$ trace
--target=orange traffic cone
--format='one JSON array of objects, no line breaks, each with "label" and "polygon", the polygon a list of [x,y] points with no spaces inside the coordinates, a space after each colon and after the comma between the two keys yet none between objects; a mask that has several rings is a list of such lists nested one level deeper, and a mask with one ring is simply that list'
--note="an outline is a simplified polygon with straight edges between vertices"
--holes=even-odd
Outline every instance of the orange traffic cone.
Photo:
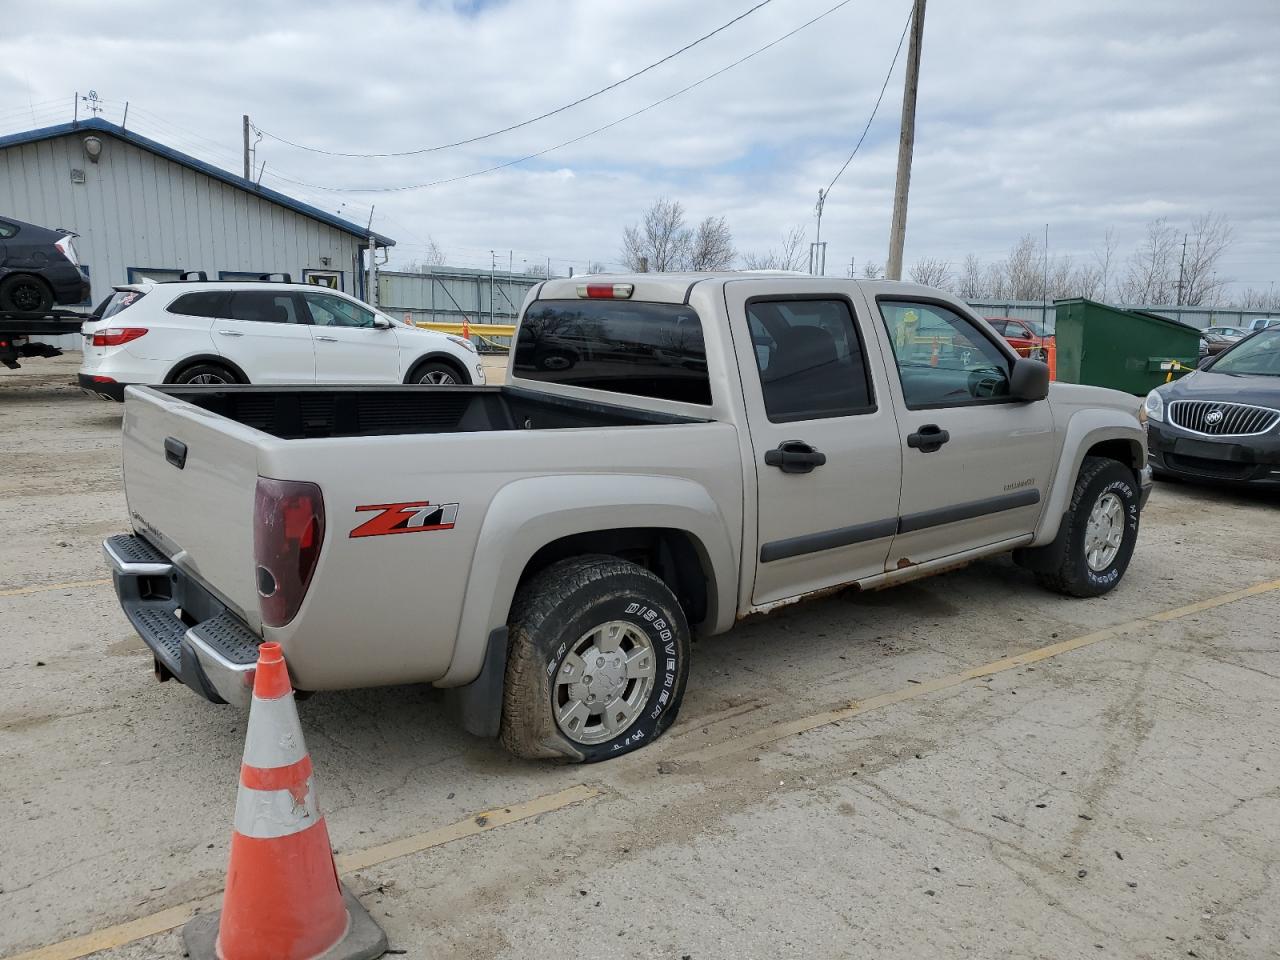
[{"label": "orange traffic cone", "polygon": [[462,329],[462,335],[464,339],[470,340],[469,320],[464,314]]},{"label": "orange traffic cone", "polygon": [[260,646],[236,805],[229,868],[221,913],[197,916],[184,927],[183,938],[189,956],[198,960],[373,960],[387,950],[386,936],[357,901],[339,884],[325,822],[317,807],[310,758],[306,750],[286,665],[279,644],[267,641]]},{"label": "orange traffic cone", "polygon": [[932,341],[932,351],[930,359],[930,367],[937,367],[939,359],[939,339],[935,336]]}]

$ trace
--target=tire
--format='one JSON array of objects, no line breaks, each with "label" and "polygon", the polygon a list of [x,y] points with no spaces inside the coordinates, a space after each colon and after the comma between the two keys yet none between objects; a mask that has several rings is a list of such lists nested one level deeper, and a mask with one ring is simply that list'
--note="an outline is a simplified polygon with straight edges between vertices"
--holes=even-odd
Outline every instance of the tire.
[{"label": "tire", "polygon": [[52,291],[46,283],[37,277],[25,274],[9,276],[0,282],[0,310],[29,313],[45,312],[53,308],[54,298]]},{"label": "tire", "polygon": [[219,385],[237,384],[241,381],[227,368],[215,363],[199,363],[184,369],[173,378],[173,383],[183,385],[202,385],[206,384]]},{"label": "tire", "polygon": [[[518,758],[560,757],[575,762],[596,762],[631,752],[657,739],[676,719],[687,680],[690,633],[685,617],[672,591],[656,575],[637,565],[604,555],[563,560],[538,573],[520,588],[513,603],[500,735],[503,745]],[[624,666],[629,656],[635,660],[634,675]],[[646,649],[651,657],[647,680],[644,674]],[[612,731],[603,720],[616,710]],[[581,654],[589,652],[595,663],[583,662]]]},{"label": "tire", "polygon": [[1078,475],[1070,503],[1055,541],[1046,547],[1026,551],[1020,562],[1034,570],[1041,585],[1061,594],[1077,597],[1093,597],[1107,593],[1120,582],[1130,562],[1139,530],[1139,488],[1133,471],[1117,461],[1098,457],[1085,457]]},{"label": "tire", "polygon": [[453,365],[445,362],[437,361],[427,361],[416,367],[411,375],[409,382],[413,384],[446,386],[469,385],[471,381]]}]

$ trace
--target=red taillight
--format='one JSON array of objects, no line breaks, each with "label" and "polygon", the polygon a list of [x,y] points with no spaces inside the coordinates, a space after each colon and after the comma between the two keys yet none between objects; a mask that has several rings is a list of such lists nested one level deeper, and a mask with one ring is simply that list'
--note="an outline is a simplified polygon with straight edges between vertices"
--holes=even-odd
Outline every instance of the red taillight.
[{"label": "red taillight", "polygon": [[106,376],[96,375],[91,377],[91,382],[98,383],[114,383],[117,382],[113,378]]},{"label": "red taillight", "polygon": [[577,290],[579,298],[627,299],[631,297],[634,290],[634,284],[622,283],[615,284],[609,283],[590,283],[577,286]]},{"label": "red taillight", "polygon": [[317,563],[324,535],[324,506],[320,487],[310,482],[284,481],[260,477],[257,482],[255,501],[254,548],[255,574],[263,623],[270,626],[283,626],[294,618],[306,594]]},{"label": "red taillight", "polygon": [[140,338],[148,332],[148,328],[115,328],[98,331],[93,334],[92,345],[96,347],[118,346]]}]

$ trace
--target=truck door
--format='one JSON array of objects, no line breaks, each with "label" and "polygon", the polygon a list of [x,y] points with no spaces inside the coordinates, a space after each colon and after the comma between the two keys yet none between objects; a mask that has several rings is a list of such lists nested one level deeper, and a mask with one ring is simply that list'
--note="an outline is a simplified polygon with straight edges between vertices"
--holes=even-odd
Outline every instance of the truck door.
[{"label": "truck door", "polygon": [[887,570],[1023,537],[1036,529],[1057,449],[1049,402],[1014,402],[1007,396],[1013,353],[955,305],[921,298],[880,296],[873,303],[881,324],[877,333],[886,343],[884,353],[898,376],[890,383],[901,429],[902,485],[899,530],[889,555]]},{"label": "truck door", "polygon": [[811,282],[798,282],[796,293],[778,294],[778,283],[745,280],[726,283],[725,294],[742,381],[757,483],[757,549],[752,603],[764,604],[881,573],[896,528],[901,468],[900,441],[893,408],[887,397],[885,370],[866,316],[859,317],[852,298],[857,287],[835,281],[816,294]]}]

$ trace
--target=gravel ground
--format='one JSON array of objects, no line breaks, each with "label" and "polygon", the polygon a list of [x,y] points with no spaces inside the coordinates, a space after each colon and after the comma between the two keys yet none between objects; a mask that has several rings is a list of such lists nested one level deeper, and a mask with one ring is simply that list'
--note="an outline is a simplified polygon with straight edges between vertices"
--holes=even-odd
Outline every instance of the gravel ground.
[{"label": "gravel ground", "polygon": [[[1280,957],[1275,851],[1280,848],[1280,588],[1174,614],[1165,612],[1280,577],[1280,526],[1276,495],[1157,484],[1128,577],[1110,596],[1081,602],[1048,594],[1006,560],[995,560],[884,593],[840,595],[782,611],[696,645],[683,717],[659,744],[614,762],[585,768],[521,762],[456,730],[434,690],[408,687],[317,696],[299,705],[333,842],[342,855],[454,824],[417,853],[364,866],[346,878],[407,957],[773,958],[778,957]],[[0,956],[6,957],[214,894],[224,875],[244,716],[152,679],[149,658],[104,584],[98,541],[127,527],[118,463],[119,407],[83,397],[70,383],[74,357],[0,371],[0,499],[0,770]],[[980,677],[958,678],[963,670],[1123,624],[1080,648]],[[113,947],[96,957],[179,957],[176,931]],[[583,784],[585,800],[504,825],[526,802]]]}]

